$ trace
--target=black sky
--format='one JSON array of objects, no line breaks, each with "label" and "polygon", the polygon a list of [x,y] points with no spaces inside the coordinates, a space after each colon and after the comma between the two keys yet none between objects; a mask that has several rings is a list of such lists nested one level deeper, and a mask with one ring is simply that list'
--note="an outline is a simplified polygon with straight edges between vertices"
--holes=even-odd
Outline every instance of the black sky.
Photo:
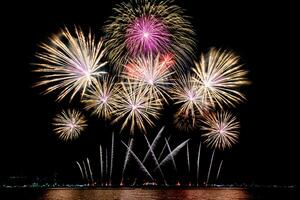
[{"label": "black sky", "polygon": [[[216,2],[204,3],[191,0],[177,1],[192,18],[191,21],[197,33],[198,48],[196,53],[207,51],[211,46],[229,48],[240,54],[246,67],[249,71],[249,78],[252,84],[244,90],[248,98],[248,102],[242,105],[235,110],[240,117],[242,129],[240,143],[227,153],[224,168],[224,182],[271,184],[299,184],[299,152],[300,148],[298,142],[298,94],[296,69],[299,64],[295,61],[298,57],[293,55],[296,42],[293,38],[293,27],[296,26],[294,13],[284,5],[233,2],[221,3]],[[105,21],[110,16],[114,4],[121,1],[114,0],[105,2],[99,1],[95,2],[89,1],[68,4],[50,1],[28,4],[11,4],[4,7],[8,12],[1,14],[1,49],[1,100],[0,169],[0,179],[10,176],[51,176],[55,173],[66,179],[70,176],[79,176],[73,164],[74,161],[88,156],[92,157],[96,155],[99,142],[103,144],[108,143],[110,131],[103,131],[100,127],[105,125],[93,118],[88,132],[79,141],[72,144],[65,144],[59,141],[51,134],[51,119],[67,103],[59,104],[54,102],[54,95],[43,96],[38,93],[42,90],[31,87],[38,77],[30,71],[34,68],[30,63],[36,61],[34,57],[38,43],[46,40],[49,35],[58,31],[60,27],[78,25],[84,28],[89,28],[101,37],[101,28]]]}]

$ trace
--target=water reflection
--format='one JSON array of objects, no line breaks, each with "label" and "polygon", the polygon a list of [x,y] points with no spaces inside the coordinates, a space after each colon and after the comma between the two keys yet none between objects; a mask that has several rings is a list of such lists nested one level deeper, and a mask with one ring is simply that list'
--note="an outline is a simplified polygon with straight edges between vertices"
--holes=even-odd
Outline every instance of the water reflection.
[{"label": "water reflection", "polygon": [[54,189],[45,191],[38,200],[101,200],[120,200],[118,199],[127,200],[145,200],[149,199],[153,200],[176,199],[184,199],[191,200],[198,199],[207,200],[211,199],[218,200],[249,199],[249,195],[247,191],[243,189],[220,189],[186,189],[182,190],[178,189],[108,189],[110,190],[104,189]]}]

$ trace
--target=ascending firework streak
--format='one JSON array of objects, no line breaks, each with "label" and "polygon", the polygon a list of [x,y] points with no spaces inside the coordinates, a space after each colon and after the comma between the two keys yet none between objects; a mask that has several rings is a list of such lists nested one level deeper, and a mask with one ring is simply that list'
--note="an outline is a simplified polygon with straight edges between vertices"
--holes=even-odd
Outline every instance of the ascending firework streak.
[{"label": "ascending firework streak", "polygon": [[61,139],[65,141],[72,140],[73,140],[79,137],[81,133],[86,127],[87,126],[85,117],[79,111],[67,109],[69,110],[65,111],[64,110],[53,119],[54,133]]},{"label": "ascending firework streak", "polygon": [[[158,157],[158,160],[161,160],[161,158],[165,149],[167,146],[166,142],[160,153]],[[169,141],[171,137],[171,135],[170,135],[167,140],[169,143]]]},{"label": "ascending firework streak", "polygon": [[221,108],[223,108],[223,104],[233,106],[238,103],[246,99],[244,95],[236,90],[241,86],[249,84],[249,82],[246,77],[247,71],[243,70],[241,64],[239,64],[239,57],[232,52],[227,50],[222,51],[214,48],[212,48],[207,55],[202,54],[199,63],[195,63],[196,68],[192,68],[196,75],[193,79],[199,84],[201,85],[201,92],[203,96],[211,105],[215,106],[217,104]]},{"label": "ascending firework streak", "polygon": [[[159,140],[164,129],[164,125],[160,130],[155,138],[152,143],[144,157],[142,163],[144,164],[149,155],[151,150],[155,149],[156,146],[158,141]],[[158,159],[159,161],[159,158]]]},{"label": "ascending firework streak", "polygon": [[34,72],[44,73],[41,77],[42,80],[35,84],[35,86],[40,86],[44,85],[48,86],[44,93],[49,93],[54,91],[61,90],[57,98],[58,102],[64,98],[71,92],[70,100],[72,100],[77,93],[81,92],[81,98],[85,92],[87,87],[96,82],[96,78],[105,72],[100,69],[107,63],[101,61],[104,53],[102,49],[102,40],[96,42],[90,31],[87,37],[79,28],[75,28],[75,34],[72,34],[66,27],[58,34],[54,35],[49,39],[49,43],[43,43],[39,46],[44,51],[36,55],[42,62],[35,64],[39,67]]},{"label": "ascending firework streak", "polygon": [[89,171],[92,184],[94,183],[93,176],[90,164],[88,157],[86,160],[87,160],[87,163]]},{"label": "ascending firework streak", "polygon": [[109,185],[113,184],[112,183],[112,175],[113,165],[114,151],[114,131],[112,134],[111,152],[111,156],[110,165],[110,172],[109,181]]},{"label": "ascending firework streak", "polygon": [[195,43],[193,37],[195,34],[190,23],[184,15],[183,11],[180,7],[173,5],[173,1],[132,0],[130,2],[118,4],[114,11],[114,15],[107,21],[107,25],[103,28],[106,35],[107,42],[106,43],[108,57],[117,68],[116,70],[120,72],[122,68],[129,58],[139,56],[139,55],[172,53],[175,57],[177,67],[184,67],[183,63],[192,59],[193,55],[193,51]]},{"label": "ascending firework streak", "polygon": [[[150,146],[143,159],[142,161],[143,165],[150,154],[151,150],[153,153],[153,149],[155,149],[158,141],[159,140],[164,129],[164,126],[163,126],[158,133]],[[135,185],[135,184],[137,180],[137,178],[136,178],[133,184],[131,185]],[[167,184],[165,179],[163,176],[165,184]],[[155,160],[157,160],[158,163],[159,158]]]},{"label": "ascending firework streak", "polygon": [[101,169],[100,180],[102,186],[103,184],[103,156],[102,147],[100,144],[99,148],[100,158],[100,171]]},{"label": "ascending firework streak", "polygon": [[198,151],[197,166],[197,187],[199,184],[199,169],[200,161],[201,147],[201,142],[200,142]]},{"label": "ascending firework streak", "polygon": [[87,170],[86,165],[84,159],[83,162],[82,160],[83,164],[85,175],[87,181],[89,181]]},{"label": "ascending firework streak", "polygon": [[234,117],[231,113],[222,111],[223,112],[217,113],[209,113],[209,114],[205,116],[205,120],[203,120],[204,125],[202,129],[207,132],[201,136],[206,137],[205,142],[206,144],[214,149],[212,154],[208,173],[206,183],[207,184],[209,180],[211,168],[216,148],[217,149],[223,150],[226,148],[231,148],[233,144],[237,143],[239,132],[238,130],[240,126],[235,116]]},{"label": "ascending firework streak", "polygon": [[84,176],[82,168],[78,161],[76,161],[77,164],[79,168],[82,178],[83,180],[84,178]]},{"label": "ascending firework streak", "polygon": [[124,74],[125,78],[130,79],[132,84],[138,84],[143,83],[146,89],[149,96],[153,96],[156,99],[162,99],[167,103],[167,98],[165,97],[170,97],[167,91],[172,84],[171,77],[174,72],[171,71],[170,67],[165,60],[161,61],[161,57],[159,54],[155,57],[152,55],[145,56],[140,56],[130,60],[128,64],[125,65]]},{"label": "ascending firework streak", "polygon": [[132,150],[122,141],[121,141],[124,146],[126,147],[129,152],[135,159],[142,170],[150,177],[153,182],[154,179],[153,178],[147,169],[144,165]]},{"label": "ascending firework streak", "polygon": [[126,126],[130,126],[130,133],[134,134],[135,127],[146,133],[145,122],[151,126],[155,126],[151,118],[157,119],[159,114],[161,107],[157,100],[152,96],[147,96],[147,90],[141,85],[137,85],[131,84],[129,80],[127,83],[121,82],[122,88],[116,100],[117,103],[115,111],[112,113],[116,115],[115,121],[114,119],[113,123],[123,120],[121,128],[122,131]]},{"label": "ascending firework streak", "polygon": [[208,184],[210,176],[211,168],[213,161],[215,152],[215,148],[212,153],[212,154],[211,158],[208,172],[206,182],[206,184]]},{"label": "ascending firework streak", "polygon": [[123,168],[122,172],[122,176],[120,185],[122,186],[123,185],[124,175],[127,165],[128,162],[130,158],[130,154],[131,155],[129,150],[131,150],[133,145],[133,139],[130,139],[129,144],[129,148],[127,148],[127,151],[125,157]]},{"label": "ascending firework streak", "polygon": [[168,142],[166,138],[165,139],[166,145],[168,149],[170,157],[172,161],[173,166],[176,173],[177,175],[177,170],[176,163],[174,157],[172,153],[172,151]]},{"label": "ascending firework streak", "polygon": [[158,168],[161,175],[164,181],[165,185],[167,185],[167,183],[165,179],[164,175],[159,165],[159,163],[155,154],[153,151],[153,149],[152,149],[147,137],[146,136],[144,133],[144,137],[147,143],[149,149],[153,158],[153,159],[155,162],[156,167]]},{"label": "ascending firework streak", "polygon": [[95,84],[93,84],[84,96],[84,99],[81,101],[85,103],[85,109],[90,110],[92,110],[92,114],[96,114],[99,118],[110,119],[113,111],[114,111],[116,104],[116,95],[119,89],[119,85],[115,83],[115,77],[109,77],[108,75],[104,75],[104,76],[99,78]]},{"label": "ascending firework streak", "polygon": [[[164,158],[159,164],[159,166],[162,166],[163,165],[171,159],[175,157],[174,156],[178,154],[178,153],[186,144],[189,140],[189,139],[183,142],[179,145]],[[154,171],[158,169],[158,168],[157,166],[154,170]],[[167,142],[167,139],[164,140]]]},{"label": "ascending firework streak", "polygon": [[[187,159],[188,173],[188,178],[189,180],[190,181],[190,159],[189,150],[189,146],[187,142]],[[191,183],[189,182],[189,184]]]},{"label": "ascending firework streak", "polygon": [[105,152],[105,183],[107,186],[108,172],[108,151],[106,147]]},{"label": "ascending firework streak", "polygon": [[223,159],[220,163],[217,174],[216,180],[218,180],[221,169],[223,163]]}]

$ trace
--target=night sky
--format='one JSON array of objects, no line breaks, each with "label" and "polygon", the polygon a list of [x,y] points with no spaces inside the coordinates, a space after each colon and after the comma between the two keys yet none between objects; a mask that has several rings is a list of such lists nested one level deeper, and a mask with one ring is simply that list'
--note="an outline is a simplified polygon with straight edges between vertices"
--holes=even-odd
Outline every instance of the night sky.
[{"label": "night sky", "polygon": [[[200,2],[196,6],[194,0],[177,0],[177,4],[186,9],[186,14],[192,17],[191,21],[197,33],[197,47],[195,51],[197,56],[202,52],[206,52],[212,46],[232,49],[242,57],[242,61],[249,72],[249,78],[252,84],[243,89],[248,98],[247,102],[234,109],[241,122],[241,132],[240,143],[225,153],[219,153],[215,160],[220,161],[221,157],[225,158],[221,181],[225,183],[290,184],[299,184],[299,153],[300,147],[298,137],[298,104],[296,84],[297,79],[296,69],[299,64],[295,61],[298,56],[294,57],[292,47],[296,45],[292,38],[292,32],[293,12],[289,12],[284,5],[266,5],[250,3],[221,3],[214,2],[206,4]],[[59,103],[55,103],[55,95],[41,95],[41,88],[31,88],[37,80],[38,76],[32,72],[34,67],[30,64],[38,60],[33,56],[38,49],[37,44],[44,41],[52,34],[56,32],[65,25],[70,28],[74,25],[78,25],[87,31],[89,27],[98,36],[102,36],[101,27],[112,12],[113,5],[121,1],[114,1],[105,3],[89,1],[79,3],[65,4],[52,2],[21,5],[9,5],[3,8],[8,10],[7,14],[2,13],[1,34],[5,34],[1,38],[1,100],[0,169],[0,179],[5,181],[8,176],[51,177],[56,176],[61,180],[71,181],[81,178],[74,162],[89,157],[93,164],[98,162],[98,152],[99,144],[110,146],[110,137],[112,130],[117,128],[109,125],[94,117],[89,117],[89,127],[78,141],[66,143],[58,140],[52,133],[51,121],[53,116],[68,106],[68,100]],[[166,112],[165,116],[148,135],[151,141],[161,126],[166,125],[165,136],[174,132],[173,146],[177,145],[186,138],[192,137],[192,159],[196,161],[197,147],[200,135],[196,133],[180,133],[172,128],[172,117]],[[203,176],[207,171],[208,161],[211,151],[205,149],[203,161]],[[124,156],[116,160],[116,171],[120,171]],[[136,148],[143,149],[144,141],[136,135],[137,141],[143,141]],[[74,108],[83,108],[78,103],[74,102],[69,107]],[[121,154],[124,149],[119,143],[116,150]],[[129,139],[124,132],[120,137],[125,141]],[[97,164],[92,165],[96,172]],[[178,168],[183,167],[181,161]],[[84,111],[86,116],[90,114]]]}]

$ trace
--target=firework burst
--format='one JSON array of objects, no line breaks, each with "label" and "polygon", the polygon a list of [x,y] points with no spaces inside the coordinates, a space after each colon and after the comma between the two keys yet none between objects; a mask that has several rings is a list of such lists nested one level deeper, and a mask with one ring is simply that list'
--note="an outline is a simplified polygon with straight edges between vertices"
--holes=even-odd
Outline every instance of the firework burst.
[{"label": "firework burst", "polygon": [[53,119],[54,133],[61,139],[65,141],[72,140],[73,140],[79,137],[81,133],[87,126],[85,117],[79,111],[73,110],[68,109],[67,111],[64,110]]},{"label": "firework burst", "polygon": [[204,125],[202,128],[206,133],[202,135],[205,139],[205,143],[210,147],[223,150],[226,148],[231,148],[233,144],[237,143],[238,138],[239,134],[239,130],[240,126],[238,121],[236,117],[231,114],[232,113],[221,111],[223,112],[217,113],[210,113],[204,116],[205,119],[203,121]]},{"label": "firework burst", "polygon": [[243,70],[241,64],[239,64],[239,57],[232,52],[227,50],[222,51],[214,48],[212,48],[207,55],[202,54],[199,63],[195,63],[196,67],[192,70],[196,73],[196,75],[193,80],[200,84],[201,88],[204,98],[208,100],[214,107],[216,104],[222,108],[223,104],[233,106],[238,103],[246,99],[244,95],[240,92],[236,90],[242,85],[250,84],[246,77],[247,71]]},{"label": "firework burst", "polygon": [[120,121],[123,121],[121,128],[122,131],[126,126],[130,126],[130,133],[134,134],[135,126],[139,129],[144,132],[146,132],[145,126],[145,122],[151,126],[154,126],[153,119],[157,119],[159,115],[159,111],[161,107],[158,101],[151,96],[147,95],[147,91],[142,84],[137,85],[135,84],[131,84],[129,80],[126,83],[124,82],[121,83],[121,89],[116,100],[116,108],[113,113],[116,117],[113,123]]},{"label": "firework burst", "polygon": [[171,77],[173,73],[170,68],[172,66],[172,62],[168,59],[159,55],[154,58],[151,54],[147,56],[141,56],[130,60],[129,64],[125,65],[124,73],[125,77],[130,80],[134,84],[138,84],[143,83],[143,84],[148,92],[148,96],[152,96],[158,100],[162,98],[167,102],[166,97],[169,97],[167,90],[171,84]]},{"label": "firework burst", "polygon": [[167,28],[165,26],[161,21],[152,16],[142,16],[132,22],[128,27],[126,31],[125,38],[125,44],[131,55],[135,56],[141,53],[155,53],[160,52],[160,50],[169,45],[170,35]]},{"label": "firework burst", "polygon": [[109,77],[108,75],[104,75],[104,76],[99,78],[96,84],[93,84],[89,90],[88,88],[88,90],[84,97],[83,102],[86,104],[85,109],[90,110],[92,110],[92,113],[97,115],[97,116],[101,118],[110,119],[113,112],[116,106],[116,99],[117,93],[119,89],[119,85],[115,82],[115,77]]},{"label": "firework burst", "polygon": [[114,9],[114,15],[107,21],[107,25],[103,28],[106,35],[106,41],[108,57],[113,64],[117,66],[117,71],[120,71],[130,57],[134,57],[140,55],[153,54],[155,55],[159,53],[162,54],[169,52],[173,53],[175,57],[176,66],[183,66],[182,62],[190,61],[193,56],[193,48],[195,44],[193,37],[195,34],[182,9],[178,6],[173,4],[173,1],[132,0],[127,3],[124,2],[118,5]]},{"label": "firework burst", "polygon": [[[177,123],[178,125],[183,124],[183,125],[186,124],[185,126],[182,127],[191,127],[195,126],[196,119],[206,111],[209,109],[209,104],[203,95],[200,89],[199,90],[200,86],[197,82],[193,81],[190,75],[184,76],[186,75],[184,75],[179,78],[178,78],[172,89],[172,96],[176,104],[180,105],[179,109],[176,114],[175,121],[179,122],[180,119],[183,120],[182,123]],[[186,122],[192,122],[192,124],[188,125],[187,126]]]},{"label": "firework burst", "polygon": [[103,56],[104,50],[102,50],[102,40],[98,41],[97,42],[90,32],[86,37],[80,28],[75,28],[75,34],[72,34],[66,27],[58,34],[54,35],[49,39],[49,43],[43,43],[40,45],[42,52],[36,55],[42,62],[35,64],[39,67],[34,71],[42,73],[41,80],[35,86],[47,85],[47,88],[44,93],[49,93],[57,90],[61,90],[57,99],[59,101],[66,97],[70,93],[72,94],[69,100],[72,100],[75,95],[81,91],[81,98],[86,90],[86,89],[91,83],[96,82],[96,78],[100,75],[106,72],[100,70],[107,62],[100,62]]}]

